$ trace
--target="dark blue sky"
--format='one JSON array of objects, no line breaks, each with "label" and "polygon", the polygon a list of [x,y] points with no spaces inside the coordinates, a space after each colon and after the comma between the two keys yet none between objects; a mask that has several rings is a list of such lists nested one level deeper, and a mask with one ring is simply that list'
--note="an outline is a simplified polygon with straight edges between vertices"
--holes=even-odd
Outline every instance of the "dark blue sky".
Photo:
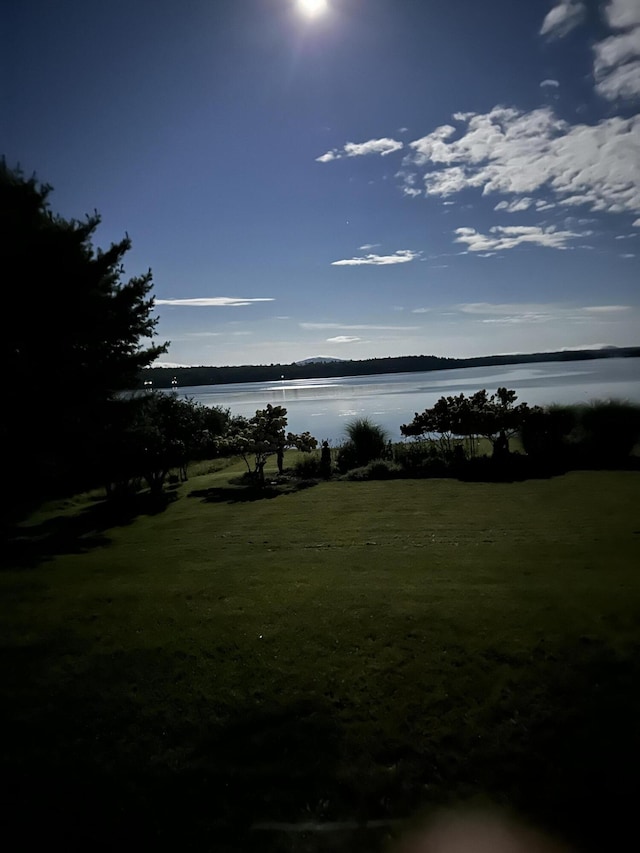
[{"label": "dark blue sky", "polygon": [[326,9],[311,17],[296,0],[169,0],[25,2],[5,10],[2,52],[3,97],[0,148],[8,160],[53,185],[52,208],[68,217],[100,211],[99,244],[131,235],[127,274],[153,269],[160,336],[173,342],[165,361],[180,364],[284,362],[320,354],[352,358],[406,354],[468,355],[638,342],[640,307],[640,0],[485,0],[327,0]]}]

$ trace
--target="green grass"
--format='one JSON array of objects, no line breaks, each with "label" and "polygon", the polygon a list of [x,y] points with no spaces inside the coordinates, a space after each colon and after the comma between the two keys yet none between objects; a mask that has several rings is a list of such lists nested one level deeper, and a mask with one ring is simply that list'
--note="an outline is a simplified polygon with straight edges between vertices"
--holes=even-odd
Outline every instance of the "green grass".
[{"label": "green grass", "polygon": [[[44,561],[0,572],[3,771],[12,794],[4,804],[20,823],[25,840],[63,838],[66,849],[316,849],[314,839],[247,831],[255,822],[403,817],[449,804],[482,801],[510,810],[586,848],[604,849],[633,817],[639,744],[640,610],[640,475],[634,472],[576,472],[554,479],[508,484],[468,484],[451,481],[330,482],[272,499],[239,502],[226,482],[241,466],[191,479],[166,510],[111,527],[92,522],[96,501],[52,505],[31,521]],[[340,849],[373,849],[374,841],[348,837]],[[63,515],[65,535],[47,538]]]}]

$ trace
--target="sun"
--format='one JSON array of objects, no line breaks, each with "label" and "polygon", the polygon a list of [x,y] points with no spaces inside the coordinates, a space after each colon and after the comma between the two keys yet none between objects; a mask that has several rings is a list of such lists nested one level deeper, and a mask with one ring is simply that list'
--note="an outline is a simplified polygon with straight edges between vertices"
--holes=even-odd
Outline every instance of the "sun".
[{"label": "sun", "polygon": [[327,0],[297,0],[298,7],[301,12],[308,17],[315,17],[320,15],[327,11]]}]

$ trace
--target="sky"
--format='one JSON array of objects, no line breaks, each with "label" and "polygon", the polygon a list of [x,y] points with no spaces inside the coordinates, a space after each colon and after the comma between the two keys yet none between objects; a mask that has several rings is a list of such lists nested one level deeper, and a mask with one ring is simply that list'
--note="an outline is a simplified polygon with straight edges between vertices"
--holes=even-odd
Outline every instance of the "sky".
[{"label": "sky", "polygon": [[94,242],[104,248],[128,234],[134,245],[124,260],[126,277],[152,270],[159,339],[172,341],[160,363],[175,365],[283,364],[319,355],[350,359],[418,354],[459,357],[640,343],[640,0],[134,0],[25,0],[4,6],[0,37],[0,154],[55,188],[49,199],[54,212],[79,219],[97,210],[103,218]]}]

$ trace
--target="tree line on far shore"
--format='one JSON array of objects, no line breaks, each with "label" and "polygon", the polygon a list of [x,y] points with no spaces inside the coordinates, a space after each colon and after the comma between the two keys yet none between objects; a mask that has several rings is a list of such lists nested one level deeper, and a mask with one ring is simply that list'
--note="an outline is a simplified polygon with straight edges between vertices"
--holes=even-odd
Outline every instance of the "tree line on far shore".
[{"label": "tree line on far shore", "polygon": [[615,357],[640,357],[640,347],[605,347],[597,350],[580,350],[489,356],[466,358],[449,358],[430,355],[421,355],[375,358],[360,360],[348,360],[283,364],[225,366],[149,367],[138,373],[135,388],[143,388],[147,382],[156,388],[190,387],[197,386],[251,382],[287,380],[393,374],[488,366],[567,361],[590,360]]}]

